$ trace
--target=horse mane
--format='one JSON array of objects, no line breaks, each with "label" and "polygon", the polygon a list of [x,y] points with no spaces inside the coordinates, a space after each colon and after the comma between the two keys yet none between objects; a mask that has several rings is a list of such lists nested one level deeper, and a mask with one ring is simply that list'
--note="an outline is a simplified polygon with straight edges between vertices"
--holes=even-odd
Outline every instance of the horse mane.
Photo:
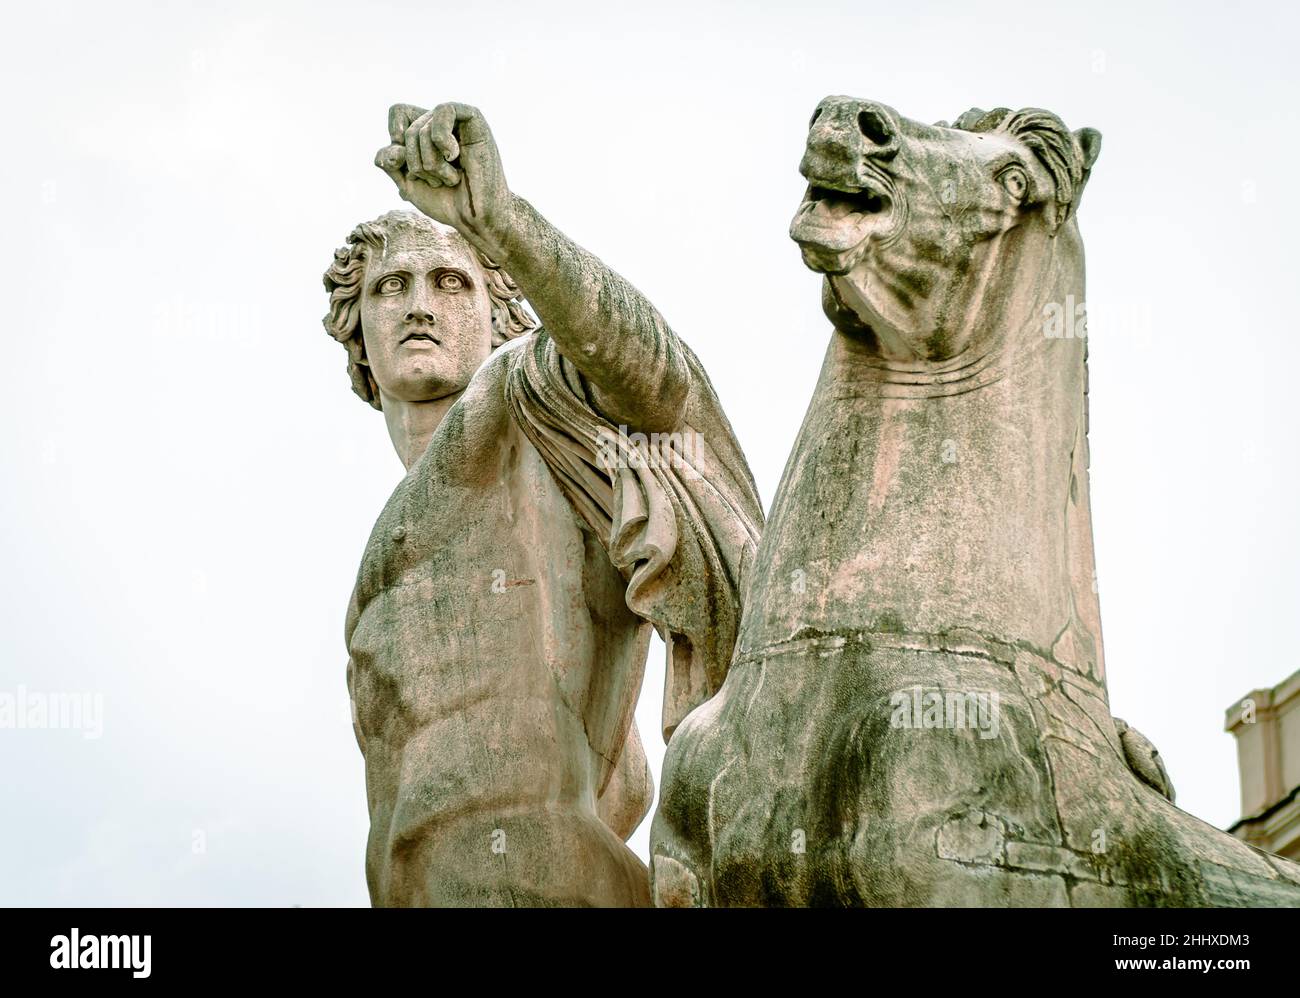
[{"label": "horse mane", "polygon": [[1031,150],[1050,176],[1054,184],[1056,209],[1052,221],[1053,230],[1063,224],[1077,207],[1079,197],[1088,178],[1091,164],[1089,152],[1084,149],[1079,136],[1069,130],[1060,118],[1048,111],[1036,108],[1026,108],[1014,112],[1007,108],[997,108],[991,111],[973,108],[958,117],[952,127],[972,132],[998,132],[1012,136]]}]

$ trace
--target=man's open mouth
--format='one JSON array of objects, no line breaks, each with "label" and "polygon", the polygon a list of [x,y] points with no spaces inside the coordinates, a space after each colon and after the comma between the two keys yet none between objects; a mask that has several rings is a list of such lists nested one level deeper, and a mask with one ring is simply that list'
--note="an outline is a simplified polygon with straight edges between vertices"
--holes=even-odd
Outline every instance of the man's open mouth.
[{"label": "man's open mouth", "polygon": [[404,344],[411,342],[427,342],[436,345],[440,345],[440,340],[427,331],[414,331],[404,336],[400,342]]},{"label": "man's open mouth", "polygon": [[889,194],[870,188],[811,183],[791,225],[790,234],[800,244],[807,262],[816,269],[833,273],[846,271],[856,263],[869,237],[886,231],[894,212]]}]

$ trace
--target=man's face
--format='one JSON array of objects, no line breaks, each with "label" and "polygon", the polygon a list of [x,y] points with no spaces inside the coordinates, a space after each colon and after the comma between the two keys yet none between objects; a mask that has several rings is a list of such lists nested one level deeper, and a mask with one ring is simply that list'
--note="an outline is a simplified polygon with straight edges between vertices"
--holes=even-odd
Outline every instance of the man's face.
[{"label": "man's face", "polygon": [[408,402],[432,401],[463,390],[478,367],[491,353],[491,309],[482,271],[470,247],[452,230],[413,232],[402,228],[388,238],[384,249],[371,252],[367,265],[361,304],[361,328],[370,369],[384,396]]}]

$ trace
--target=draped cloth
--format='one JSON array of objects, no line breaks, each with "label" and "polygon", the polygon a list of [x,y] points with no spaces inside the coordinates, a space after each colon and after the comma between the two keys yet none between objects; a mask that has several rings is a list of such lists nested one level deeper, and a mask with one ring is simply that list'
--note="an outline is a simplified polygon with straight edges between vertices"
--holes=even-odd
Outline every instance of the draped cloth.
[{"label": "draped cloth", "polygon": [[[662,726],[665,741],[689,711],[716,693],[726,675],[738,631],[745,585],[755,555],[763,520],[762,508],[744,456],[704,370],[690,349],[676,339],[671,348],[681,351],[691,378],[680,424],[669,434],[650,436],[611,423],[597,408],[589,382],[559,350],[545,329],[538,328],[516,347],[506,379],[506,398],[519,426],[540,454],[578,515],[591,529],[627,582],[625,601],[632,612],[655,627],[667,647]],[[631,689],[628,710],[635,706],[636,689]]]}]

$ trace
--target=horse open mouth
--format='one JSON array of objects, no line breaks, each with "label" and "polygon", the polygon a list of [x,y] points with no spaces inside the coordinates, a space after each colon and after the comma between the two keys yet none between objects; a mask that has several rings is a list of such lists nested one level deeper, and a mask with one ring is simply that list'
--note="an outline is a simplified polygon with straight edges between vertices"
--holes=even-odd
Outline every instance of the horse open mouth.
[{"label": "horse open mouth", "polygon": [[869,188],[845,188],[811,184],[791,224],[790,234],[800,245],[807,263],[814,269],[831,273],[844,273],[859,259],[869,237],[886,229],[892,216],[892,202],[888,194]]}]

